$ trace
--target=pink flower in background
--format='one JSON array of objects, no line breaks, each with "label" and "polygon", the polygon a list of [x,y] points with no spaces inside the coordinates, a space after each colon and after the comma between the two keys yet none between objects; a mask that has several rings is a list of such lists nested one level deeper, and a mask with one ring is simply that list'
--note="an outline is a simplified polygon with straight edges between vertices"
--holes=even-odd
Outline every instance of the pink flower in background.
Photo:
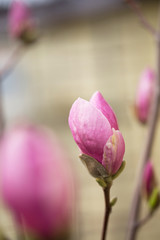
[{"label": "pink flower in background", "polygon": [[154,93],[155,85],[155,75],[152,69],[146,69],[142,74],[142,75],[139,82],[136,98],[135,106],[136,114],[139,120],[143,123],[145,123],[148,119],[153,97]]},{"label": "pink flower in background", "polygon": [[120,167],[122,163],[125,150],[125,144],[122,135],[119,130],[117,120],[115,115],[113,111],[109,105],[104,99],[100,92],[95,92],[91,98],[89,102],[83,99],[79,98],[74,102],[71,108],[69,116],[69,125],[73,135],[74,140],[80,148],[81,152],[92,157],[102,164],[106,169],[108,174],[112,175],[116,173]]},{"label": "pink flower in background", "polygon": [[48,131],[33,127],[27,126],[16,128],[6,135],[2,141],[1,146],[1,169],[2,193],[6,204],[8,205],[15,215],[17,220],[21,224],[25,224],[25,228],[32,233],[37,234],[44,237],[59,236],[58,234],[66,231],[70,228],[75,204],[74,198],[75,196],[72,172],[67,160],[66,155],[63,151],[56,138],[49,133]]},{"label": "pink flower in background", "polygon": [[156,184],[154,171],[152,163],[149,161],[148,161],[144,169],[143,180],[143,186],[145,194],[147,197],[148,198],[150,197],[154,188]]},{"label": "pink flower in background", "polygon": [[27,40],[32,40],[34,31],[34,22],[29,8],[23,0],[13,0],[13,2],[12,2],[9,14],[9,29],[10,33],[13,37],[22,39],[27,42]]}]

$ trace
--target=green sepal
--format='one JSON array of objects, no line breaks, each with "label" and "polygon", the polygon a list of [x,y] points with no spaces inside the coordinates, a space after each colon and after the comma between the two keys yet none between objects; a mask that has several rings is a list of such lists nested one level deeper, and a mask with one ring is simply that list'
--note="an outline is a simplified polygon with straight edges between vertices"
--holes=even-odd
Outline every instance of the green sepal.
[{"label": "green sepal", "polygon": [[153,190],[151,195],[148,200],[148,204],[150,208],[152,211],[156,209],[160,202],[159,190],[156,186]]},{"label": "green sepal", "polygon": [[8,240],[8,239],[0,229],[0,240]]},{"label": "green sepal", "polygon": [[107,172],[103,165],[100,163],[95,159],[85,154],[81,154],[79,157],[82,162],[86,167],[91,175],[95,178],[102,179],[110,178],[110,177]]},{"label": "green sepal", "polygon": [[110,205],[112,208],[116,203],[118,199],[119,198],[115,197],[111,200]]},{"label": "green sepal", "polygon": [[20,38],[20,39],[24,44],[28,45],[34,43],[37,39],[37,33],[35,29],[31,29],[29,30],[24,30],[19,38]]},{"label": "green sepal", "polygon": [[97,183],[103,188],[106,188],[107,187],[107,183],[103,180],[105,179],[97,178],[96,179]]},{"label": "green sepal", "polygon": [[117,178],[123,171],[126,165],[126,163],[127,162],[123,161],[120,167],[117,172],[113,175],[112,174],[112,178],[113,180]]},{"label": "green sepal", "polygon": [[62,229],[62,231],[56,234],[57,235],[53,234],[53,235],[51,234],[50,236],[46,237],[36,235],[30,234],[26,237],[26,239],[31,240],[70,240],[71,238],[71,231],[69,230],[65,231],[67,230],[63,231]]},{"label": "green sepal", "polygon": [[106,177],[108,178],[96,178],[97,183],[103,188],[104,188],[108,187],[112,185],[112,178],[110,177]]}]

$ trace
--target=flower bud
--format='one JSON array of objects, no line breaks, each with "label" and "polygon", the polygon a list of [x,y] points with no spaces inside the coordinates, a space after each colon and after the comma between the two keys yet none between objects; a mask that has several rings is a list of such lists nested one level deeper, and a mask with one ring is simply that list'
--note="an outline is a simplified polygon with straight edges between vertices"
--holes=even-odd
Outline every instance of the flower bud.
[{"label": "flower bud", "polygon": [[157,206],[159,203],[159,192],[157,188],[157,184],[153,167],[152,163],[149,161],[148,161],[144,169],[143,178],[143,191],[147,200],[148,203],[151,209],[154,210]]},{"label": "flower bud", "polygon": [[18,39],[20,39],[24,42],[26,43],[30,43],[34,41],[36,38],[35,28],[35,24],[32,17],[29,7],[27,6],[23,0],[13,0],[9,13],[9,31],[12,36]]},{"label": "flower bud", "polygon": [[152,69],[146,69],[142,74],[141,78],[140,79],[138,87],[136,96],[135,109],[136,115],[140,122],[144,123],[148,121],[150,111],[152,103],[155,87],[155,75]]},{"label": "flower bud", "polygon": [[156,183],[154,171],[152,163],[149,161],[148,161],[144,169],[143,180],[143,187],[145,195],[147,198],[148,199],[151,195],[153,190],[156,185]]},{"label": "flower bud", "polygon": [[113,111],[109,105],[104,99],[102,95],[98,92],[95,92],[89,102],[83,99],[79,98],[75,101],[71,108],[69,116],[69,125],[74,139],[83,154],[85,154],[95,159],[104,166],[108,174],[108,175],[112,175],[116,173],[120,167],[122,163],[125,150],[125,144],[122,135],[119,130],[117,120],[115,115]]},{"label": "flower bud", "polygon": [[13,212],[17,220],[20,225],[24,224],[30,234],[37,235],[44,238],[57,239],[63,233],[69,231],[71,225],[75,203],[74,198],[75,196],[72,171],[67,161],[66,155],[60,146],[55,137],[50,135],[48,131],[29,126],[25,126],[16,128],[6,135],[2,141],[1,146],[1,170],[2,190],[2,194],[5,202]]}]

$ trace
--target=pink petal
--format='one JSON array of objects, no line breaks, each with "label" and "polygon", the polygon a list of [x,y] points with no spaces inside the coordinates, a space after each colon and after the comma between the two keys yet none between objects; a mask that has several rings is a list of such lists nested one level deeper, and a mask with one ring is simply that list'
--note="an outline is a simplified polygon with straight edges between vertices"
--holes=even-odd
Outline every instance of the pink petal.
[{"label": "pink petal", "polygon": [[97,109],[89,102],[80,98],[78,98],[74,103],[70,111],[69,118],[69,125],[70,127],[75,141],[83,153],[84,153],[94,158],[100,162],[102,162],[103,154],[103,150],[104,146],[108,139],[112,134],[112,132],[110,124],[108,121],[101,112]]},{"label": "pink petal", "polygon": [[105,146],[104,147],[104,151],[102,164],[106,169],[108,173],[108,174],[112,175],[116,173],[120,167],[122,163],[125,150],[125,145],[123,137],[119,130],[115,130],[113,128],[113,134],[108,140]]},{"label": "pink petal", "polygon": [[110,122],[111,128],[114,128],[116,130],[120,129],[118,127],[117,119],[114,112],[110,106],[105,100],[101,94],[101,93],[97,91],[98,92],[95,92],[92,96],[90,100],[90,104],[91,103],[98,109],[102,112],[102,113],[108,120]]}]

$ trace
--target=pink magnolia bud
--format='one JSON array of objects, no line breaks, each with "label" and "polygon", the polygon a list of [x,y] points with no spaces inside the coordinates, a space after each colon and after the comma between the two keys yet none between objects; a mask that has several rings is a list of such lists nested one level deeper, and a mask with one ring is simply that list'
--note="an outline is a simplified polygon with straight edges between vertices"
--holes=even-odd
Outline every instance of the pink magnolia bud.
[{"label": "pink magnolia bud", "polygon": [[113,111],[109,105],[104,99],[100,92],[94,93],[89,102],[83,99],[79,98],[74,102],[70,111],[69,118],[69,125],[73,135],[75,141],[80,148],[81,152],[92,157],[101,163],[107,170],[108,174],[112,175],[116,173],[120,167],[122,163],[125,150],[125,144],[122,136],[118,128],[118,125],[116,117]]},{"label": "pink magnolia bud", "polygon": [[35,40],[35,34],[34,23],[30,10],[23,0],[13,0],[13,2],[12,2],[9,14],[9,28],[10,34],[14,37],[22,40],[27,43],[27,42],[31,42]]},{"label": "pink magnolia bud", "polygon": [[142,74],[142,75],[139,82],[136,98],[135,108],[138,119],[143,123],[145,123],[148,119],[151,106],[154,93],[155,85],[155,75],[152,69],[146,69]]},{"label": "pink magnolia bud", "polygon": [[149,160],[146,165],[144,169],[143,178],[143,191],[145,195],[147,202],[151,211],[155,211],[159,205],[160,203],[160,195],[159,190],[157,186],[157,184],[153,167],[152,163]]},{"label": "pink magnolia bud", "polygon": [[71,226],[71,222],[75,203],[74,198],[74,193],[73,175],[65,155],[55,137],[51,136],[48,131],[32,127],[28,127],[20,127],[15,129],[5,136],[1,144],[1,168],[2,190],[3,197],[6,203],[14,213],[17,220],[20,224],[24,224],[30,233],[45,237],[55,237],[68,230]]},{"label": "pink magnolia bud", "polygon": [[144,169],[143,180],[143,188],[146,196],[148,199],[151,195],[153,190],[156,185],[155,176],[153,166],[151,162],[149,161],[148,161]]}]

